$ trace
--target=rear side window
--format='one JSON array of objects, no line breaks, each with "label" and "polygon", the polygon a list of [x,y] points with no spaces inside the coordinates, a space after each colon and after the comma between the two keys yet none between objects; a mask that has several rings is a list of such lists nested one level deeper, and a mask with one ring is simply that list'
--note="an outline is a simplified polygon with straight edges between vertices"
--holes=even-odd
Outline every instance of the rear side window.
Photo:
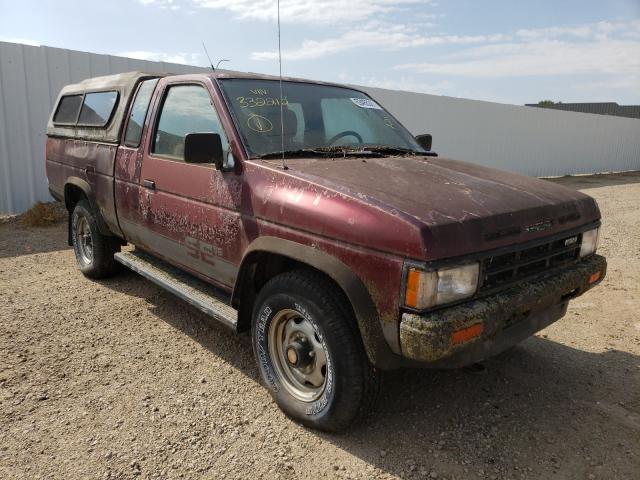
[{"label": "rear side window", "polygon": [[116,91],[110,91],[106,92],[86,93],[78,121],[78,125],[103,127],[108,123],[117,102],[118,94]]},{"label": "rear side window", "polygon": [[170,157],[179,160],[184,160],[184,150],[185,136],[190,133],[217,133],[222,136],[224,146],[224,133],[208,92],[204,87],[193,85],[178,85],[170,87],[166,95],[158,123],[156,128],[152,152],[156,154]]},{"label": "rear side window", "polygon": [[125,145],[131,147],[138,147],[141,139],[142,129],[147,112],[151,96],[159,79],[152,79],[142,82],[139,88],[134,102],[132,106],[125,135]]},{"label": "rear side window", "polygon": [[69,95],[67,96],[63,96],[60,101],[56,112],[54,116],[53,122],[59,124],[70,124],[75,125],[82,102],[82,95]]}]

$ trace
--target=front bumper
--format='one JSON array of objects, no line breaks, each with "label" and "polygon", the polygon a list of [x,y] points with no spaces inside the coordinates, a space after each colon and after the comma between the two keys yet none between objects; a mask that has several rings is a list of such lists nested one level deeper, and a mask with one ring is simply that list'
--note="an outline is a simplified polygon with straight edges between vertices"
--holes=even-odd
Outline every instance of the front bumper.
[{"label": "front bumper", "polygon": [[[516,344],[559,319],[565,314],[569,300],[577,297],[602,280],[606,273],[606,260],[602,256],[594,255],[543,278],[520,282],[496,294],[459,305],[423,314],[403,313],[400,325],[400,343],[402,355],[412,363],[433,367],[452,368],[468,365],[497,354],[509,347]],[[481,324],[482,333],[463,343],[454,343],[454,333]],[[599,271],[600,275],[596,281],[589,283],[590,277]]]}]

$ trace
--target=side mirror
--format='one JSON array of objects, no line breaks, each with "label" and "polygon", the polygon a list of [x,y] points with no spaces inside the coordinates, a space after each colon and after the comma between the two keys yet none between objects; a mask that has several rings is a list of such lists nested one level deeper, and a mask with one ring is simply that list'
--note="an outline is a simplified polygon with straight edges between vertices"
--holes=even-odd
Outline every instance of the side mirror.
[{"label": "side mirror", "polygon": [[432,146],[432,135],[430,134],[424,134],[420,135],[417,135],[415,138],[417,142],[424,150],[429,151],[431,150]]},{"label": "side mirror", "polygon": [[184,160],[188,163],[213,163],[218,170],[222,169],[224,161],[222,143],[220,135],[216,133],[191,133],[186,135],[184,149]]}]

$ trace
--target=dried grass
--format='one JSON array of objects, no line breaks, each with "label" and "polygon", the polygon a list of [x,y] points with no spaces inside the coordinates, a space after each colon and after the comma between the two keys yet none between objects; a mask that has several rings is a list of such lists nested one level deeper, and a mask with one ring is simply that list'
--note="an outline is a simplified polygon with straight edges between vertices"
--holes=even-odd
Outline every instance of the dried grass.
[{"label": "dried grass", "polygon": [[38,202],[20,216],[21,221],[26,225],[35,227],[40,226],[45,226],[54,225],[62,221],[65,217],[66,210],[64,208],[59,202],[50,202],[48,203]]}]

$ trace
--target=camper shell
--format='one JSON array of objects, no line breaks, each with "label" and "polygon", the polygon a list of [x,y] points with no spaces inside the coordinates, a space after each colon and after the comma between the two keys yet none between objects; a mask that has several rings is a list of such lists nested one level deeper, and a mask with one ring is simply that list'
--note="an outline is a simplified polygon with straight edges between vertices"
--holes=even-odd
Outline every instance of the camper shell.
[{"label": "camper shell", "polygon": [[[65,86],[58,96],[47,126],[47,136],[53,137],[72,138],[114,144],[118,143],[131,98],[135,92],[138,84],[142,81],[153,78],[159,78],[169,74],[148,73],[137,71],[86,79],[78,83]],[[93,116],[92,120],[98,121],[83,122],[81,118],[83,113],[91,115],[91,108],[88,102],[91,94],[112,94],[113,103],[106,105],[111,107],[105,118]],[[61,110],[67,100],[71,101],[76,100],[70,107],[68,117],[72,117],[75,111],[75,118],[60,118]]]}]

